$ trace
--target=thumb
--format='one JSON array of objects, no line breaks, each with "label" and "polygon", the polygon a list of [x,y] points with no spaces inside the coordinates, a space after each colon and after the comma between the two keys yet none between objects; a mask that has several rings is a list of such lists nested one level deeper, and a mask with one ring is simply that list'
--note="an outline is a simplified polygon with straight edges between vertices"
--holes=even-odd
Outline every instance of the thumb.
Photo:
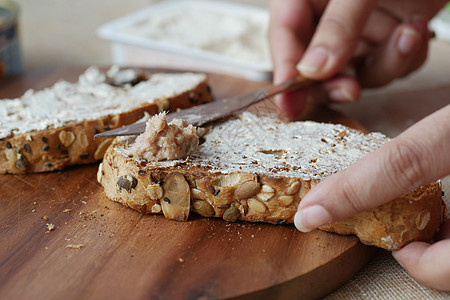
[{"label": "thumb", "polygon": [[431,245],[423,242],[415,242],[407,245],[401,249],[392,253],[394,257],[411,275],[415,279],[421,284],[436,289],[441,290],[450,291],[450,261],[447,256],[450,252],[450,241],[448,238],[447,240],[443,240]]},{"label": "thumb", "polygon": [[302,231],[307,231],[376,207],[420,186],[442,177],[450,173],[450,121],[450,105],[447,106],[412,126],[406,131],[377,150],[369,154],[346,169],[335,174],[324,180],[312,189],[300,202],[294,221],[297,228]]}]

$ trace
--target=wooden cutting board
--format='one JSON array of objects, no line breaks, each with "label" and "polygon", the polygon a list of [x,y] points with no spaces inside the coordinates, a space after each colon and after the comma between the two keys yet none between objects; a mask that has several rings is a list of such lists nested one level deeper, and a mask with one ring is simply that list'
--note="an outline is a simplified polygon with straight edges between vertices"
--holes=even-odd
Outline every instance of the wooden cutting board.
[{"label": "wooden cutting board", "polygon": [[[230,298],[249,299],[305,299],[320,298],[340,286],[366,264],[374,252],[374,248],[361,245],[357,239],[319,231],[300,233],[291,225],[252,224],[243,222],[231,223],[216,219],[204,219],[191,215],[189,222],[170,221],[159,215],[143,215],[107,199],[96,179],[97,164],[70,168],[61,172],[21,175],[0,175],[0,294],[5,299],[216,299]],[[30,87],[38,89],[51,85],[58,79],[74,80],[84,70],[77,68],[37,71],[0,83],[0,98],[17,97]],[[263,86],[268,83],[257,83],[213,73],[209,79],[216,97],[230,96]],[[362,129],[357,123],[331,110],[311,109],[307,118],[316,120],[340,123]]]}]

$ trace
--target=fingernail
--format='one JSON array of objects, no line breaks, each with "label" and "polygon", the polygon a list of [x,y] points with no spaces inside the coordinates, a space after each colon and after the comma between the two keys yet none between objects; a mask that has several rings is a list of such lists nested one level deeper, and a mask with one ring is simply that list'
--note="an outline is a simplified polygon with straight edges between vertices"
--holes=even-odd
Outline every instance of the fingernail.
[{"label": "fingernail", "polygon": [[421,37],[419,32],[411,28],[406,27],[401,30],[400,36],[397,43],[398,50],[403,54],[410,54],[416,47]]},{"label": "fingernail", "polygon": [[329,55],[328,51],[324,48],[318,47],[306,53],[304,58],[300,62],[297,66],[298,71],[302,74],[307,75],[317,75],[326,71],[327,63],[329,59]]},{"label": "fingernail", "polygon": [[347,102],[355,102],[356,100],[356,99],[348,90],[341,88],[337,89],[333,89],[329,94],[329,97],[333,100]]},{"label": "fingernail", "polygon": [[297,229],[302,232],[308,232],[312,230],[312,229],[306,227],[303,223],[303,216],[302,218],[303,211],[299,211],[295,213],[294,218],[294,224]]},{"label": "fingernail", "polygon": [[331,223],[331,217],[325,208],[319,205],[314,205],[305,208],[297,212],[294,217],[294,224],[298,230],[304,232],[308,232],[318,227]]}]

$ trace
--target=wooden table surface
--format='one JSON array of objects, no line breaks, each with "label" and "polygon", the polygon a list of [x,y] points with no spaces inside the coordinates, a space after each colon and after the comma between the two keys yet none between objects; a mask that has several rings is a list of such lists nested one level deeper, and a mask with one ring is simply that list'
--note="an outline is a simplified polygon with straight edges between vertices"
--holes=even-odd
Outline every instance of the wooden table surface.
[{"label": "wooden table surface", "polygon": [[[34,299],[51,298],[89,298],[108,284],[97,281],[107,275],[119,290],[132,291],[137,298],[146,298],[149,294],[150,288],[145,289],[150,274],[164,270],[170,270],[170,266],[157,264],[145,265],[148,254],[142,255],[141,241],[146,241],[145,253],[152,253],[156,244],[147,243],[153,239],[146,235],[160,225],[155,217],[142,216],[100,197],[98,201],[90,201],[98,195],[92,192],[92,187],[98,186],[94,178],[81,174],[78,168],[72,168],[67,171],[43,175],[31,180],[32,175],[15,176],[15,187],[8,186],[9,179],[0,178],[0,200],[10,197],[18,200],[12,203],[0,201],[0,240],[2,246],[0,250],[0,295],[14,296],[15,291]],[[333,107],[360,123],[370,131],[380,131],[393,137],[425,116],[450,103],[450,59],[446,59],[450,51],[450,45],[435,40],[432,45],[430,59],[420,71],[406,79],[400,80],[385,88],[364,92],[361,101],[355,104]],[[387,295],[392,299],[404,299],[406,295],[414,295],[422,299],[447,299],[450,295],[425,288],[416,283],[386,252],[381,252],[374,261],[364,268],[349,281],[329,295],[327,299],[378,299]],[[56,74],[49,70],[43,70],[21,78],[16,78],[14,88],[6,81],[0,83],[0,98],[20,96],[23,91],[31,86],[38,88],[45,87],[50,79],[57,80],[63,73],[66,79],[73,80],[77,77],[71,69],[60,69]],[[222,230],[216,221],[204,227],[206,233],[218,233],[238,244],[245,240],[248,244],[255,229],[266,233],[267,227],[263,224],[254,225],[248,224]],[[47,181],[52,176],[62,185],[69,181],[78,182],[71,192],[56,188]],[[85,235],[97,238],[80,250],[66,249],[67,244],[84,243]],[[143,274],[130,274],[123,265],[138,266]],[[172,266],[186,270],[187,264],[181,263],[174,253]],[[166,275],[166,289],[172,289],[178,283]],[[55,231],[46,234],[46,223],[55,223],[59,224]],[[444,178],[444,188],[450,196],[450,178]],[[227,93],[226,87],[219,84],[216,92],[223,95]],[[86,260],[86,252],[94,253],[99,260]],[[115,294],[114,289],[104,297],[119,298],[120,294]],[[277,242],[293,235],[287,230]],[[86,278],[82,271],[88,269],[94,270]],[[133,284],[123,280],[124,276],[131,276]],[[93,173],[97,167],[93,166],[83,167]],[[179,243],[178,248],[193,245]],[[66,208],[73,209],[68,213],[61,213]],[[35,290],[29,290],[32,285],[38,285]],[[55,259],[64,259],[62,265]],[[46,289],[52,285],[51,294]],[[40,201],[33,202],[33,195]],[[261,86],[257,82],[251,88]],[[319,246],[325,247],[324,239]],[[5,214],[14,218],[5,219]],[[49,221],[42,219],[47,214]],[[209,222],[201,219],[194,222]],[[190,226],[187,222],[182,228]],[[223,253],[223,257],[232,257]],[[65,284],[60,284],[61,278]],[[39,283],[46,284],[39,287]]]},{"label": "wooden table surface", "polygon": [[[0,175],[0,295],[9,299],[61,299],[99,298],[118,299],[209,299],[239,297],[243,299],[283,299],[295,297],[314,298],[324,296],[345,282],[367,263],[375,249],[360,244],[357,239],[318,231],[300,233],[292,225],[278,226],[267,224],[229,223],[216,219],[203,219],[194,216],[186,223],[167,220],[162,216],[143,215],[107,199],[96,179],[97,164],[73,167],[60,172],[20,175]],[[84,68],[59,68],[30,73],[0,83],[0,98],[20,96],[29,87],[39,89],[48,86],[60,78],[72,81],[82,72]],[[219,97],[241,93],[268,84],[252,82],[223,75],[212,74],[209,80],[215,95]],[[309,109],[308,117],[315,120],[341,123],[362,129],[358,123],[334,111],[325,109]],[[261,110],[274,108],[263,103],[257,108]],[[48,228],[54,225],[54,231]]]}]

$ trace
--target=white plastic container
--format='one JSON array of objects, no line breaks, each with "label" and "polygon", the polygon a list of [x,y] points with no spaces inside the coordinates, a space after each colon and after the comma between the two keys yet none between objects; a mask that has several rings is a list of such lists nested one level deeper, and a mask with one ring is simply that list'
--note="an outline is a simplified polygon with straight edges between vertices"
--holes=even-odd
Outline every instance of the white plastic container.
[{"label": "white plastic container", "polygon": [[447,3],[445,7],[438,13],[438,15],[434,17],[430,23],[431,30],[432,29],[435,33],[437,38],[443,40],[447,42],[450,42],[450,3]]},{"label": "white plastic container", "polygon": [[113,63],[122,66],[133,66],[176,69],[218,73],[222,73],[258,81],[272,80],[272,68],[267,37],[269,14],[267,10],[262,8],[228,2],[195,0],[197,1],[163,1],[132,14],[115,20],[100,27],[97,32],[98,36],[111,41],[111,47]]}]

